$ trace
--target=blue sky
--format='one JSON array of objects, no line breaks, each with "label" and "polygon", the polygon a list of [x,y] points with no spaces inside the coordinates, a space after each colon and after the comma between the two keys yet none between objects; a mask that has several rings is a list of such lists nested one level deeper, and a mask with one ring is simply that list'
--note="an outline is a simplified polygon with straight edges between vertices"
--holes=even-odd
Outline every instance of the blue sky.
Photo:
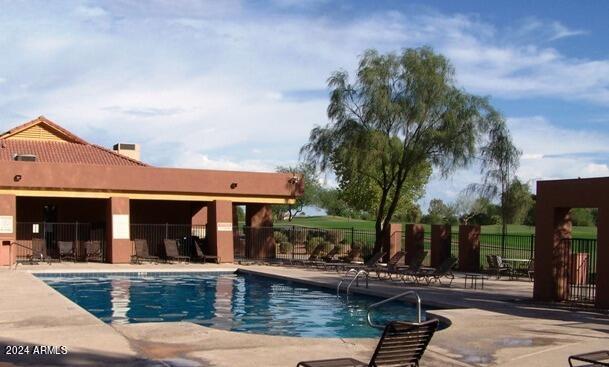
[{"label": "blue sky", "polygon": [[[456,69],[458,84],[470,92],[488,96],[506,117],[516,143],[523,152],[518,176],[532,184],[539,179],[578,177],[609,176],[609,21],[609,2],[605,1],[363,1],[285,0],[242,2],[157,1],[141,2],[120,1],[18,2],[0,0],[0,128],[6,129],[42,114],[90,141],[107,146],[119,141],[141,143],[144,160],[154,165],[222,169],[270,171],[278,165],[294,164],[312,126],[326,123],[327,96],[325,81],[331,72],[340,68],[353,71],[359,55],[368,47],[387,52],[428,44],[451,59]],[[474,166],[444,181],[434,176],[420,205],[425,209],[431,197],[453,200],[465,185],[480,179]]]}]

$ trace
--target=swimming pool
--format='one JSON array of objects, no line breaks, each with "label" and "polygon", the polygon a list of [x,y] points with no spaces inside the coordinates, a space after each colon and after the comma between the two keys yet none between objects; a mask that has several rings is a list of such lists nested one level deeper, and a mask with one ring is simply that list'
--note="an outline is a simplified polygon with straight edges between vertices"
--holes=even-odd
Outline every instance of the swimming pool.
[{"label": "swimming pool", "polygon": [[[59,292],[106,323],[128,323],[178,321],[187,321],[214,328],[242,332],[289,336],[358,338],[379,336],[381,331],[366,325],[367,305],[377,302],[379,298],[356,294],[338,297],[332,290],[289,281],[243,273],[109,273],[89,274],[38,274],[37,276]],[[416,317],[416,308],[403,302],[391,302],[379,308],[375,313],[375,322],[393,319],[413,321]]]}]

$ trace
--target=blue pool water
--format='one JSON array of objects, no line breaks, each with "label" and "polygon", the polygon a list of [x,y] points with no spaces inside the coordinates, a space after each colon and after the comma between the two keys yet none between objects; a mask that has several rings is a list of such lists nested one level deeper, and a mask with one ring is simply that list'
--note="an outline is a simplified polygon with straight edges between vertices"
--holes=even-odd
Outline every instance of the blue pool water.
[{"label": "blue pool water", "polygon": [[[350,295],[348,299],[344,296],[339,297],[331,290],[273,278],[237,273],[175,273],[117,274],[41,274],[37,276],[65,296],[107,323],[128,323],[174,321],[187,321],[214,328],[234,331],[275,335],[317,337],[377,337],[381,331],[368,326],[366,320],[366,307],[380,299],[362,295]],[[375,314],[375,322],[381,322],[392,319],[413,321],[416,317],[416,308],[401,302],[393,302],[379,307]]]}]

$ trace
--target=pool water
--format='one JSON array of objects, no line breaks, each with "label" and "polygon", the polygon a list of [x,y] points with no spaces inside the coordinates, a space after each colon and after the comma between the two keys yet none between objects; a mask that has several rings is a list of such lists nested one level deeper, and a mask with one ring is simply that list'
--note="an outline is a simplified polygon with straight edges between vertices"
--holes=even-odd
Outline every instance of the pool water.
[{"label": "pool water", "polygon": [[[316,337],[344,337],[348,338],[373,337],[380,335],[381,331],[366,325],[367,306],[381,299],[374,297],[352,294],[347,299],[343,294],[339,298],[333,290],[273,278],[241,273],[164,273],[106,274],[41,274],[37,276],[65,296],[105,322],[110,323],[129,323],[175,321],[187,321],[214,328],[233,331],[274,335]],[[391,320],[415,321],[417,308],[404,302],[395,301],[381,306],[374,312],[374,321],[379,324]]]}]

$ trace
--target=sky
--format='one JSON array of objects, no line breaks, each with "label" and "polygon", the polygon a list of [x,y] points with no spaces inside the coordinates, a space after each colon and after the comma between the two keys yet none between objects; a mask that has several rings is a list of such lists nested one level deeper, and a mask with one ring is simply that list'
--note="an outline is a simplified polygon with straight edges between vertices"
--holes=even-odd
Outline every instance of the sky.
[{"label": "sky", "polygon": [[[311,127],[327,124],[328,90],[325,83],[331,72],[341,69],[354,72],[360,54],[371,47],[385,53],[426,45],[448,57],[455,67],[457,84],[468,92],[486,96],[505,115],[516,145],[523,153],[518,171],[519,178],[533,185],[539,179],[609,176],[609,38],[609,1],[351,1],[299,0],[241,1],[237,0],[213,1],[18,1],[0,0],[0,129],[5,130],[43,114],[88,141],[109,147],[118,142],[142,144],[142,159],[151,165],[236,170],[273,171],[278,165],[296,164],[300,147],[307,141]],[[432,197],[451,202],[467,184],[481,180],[476,166],[461,170],[446,180],[434,174],[420,203],[424,211]],[[331,174],[326,184],[333,185]]]}]

